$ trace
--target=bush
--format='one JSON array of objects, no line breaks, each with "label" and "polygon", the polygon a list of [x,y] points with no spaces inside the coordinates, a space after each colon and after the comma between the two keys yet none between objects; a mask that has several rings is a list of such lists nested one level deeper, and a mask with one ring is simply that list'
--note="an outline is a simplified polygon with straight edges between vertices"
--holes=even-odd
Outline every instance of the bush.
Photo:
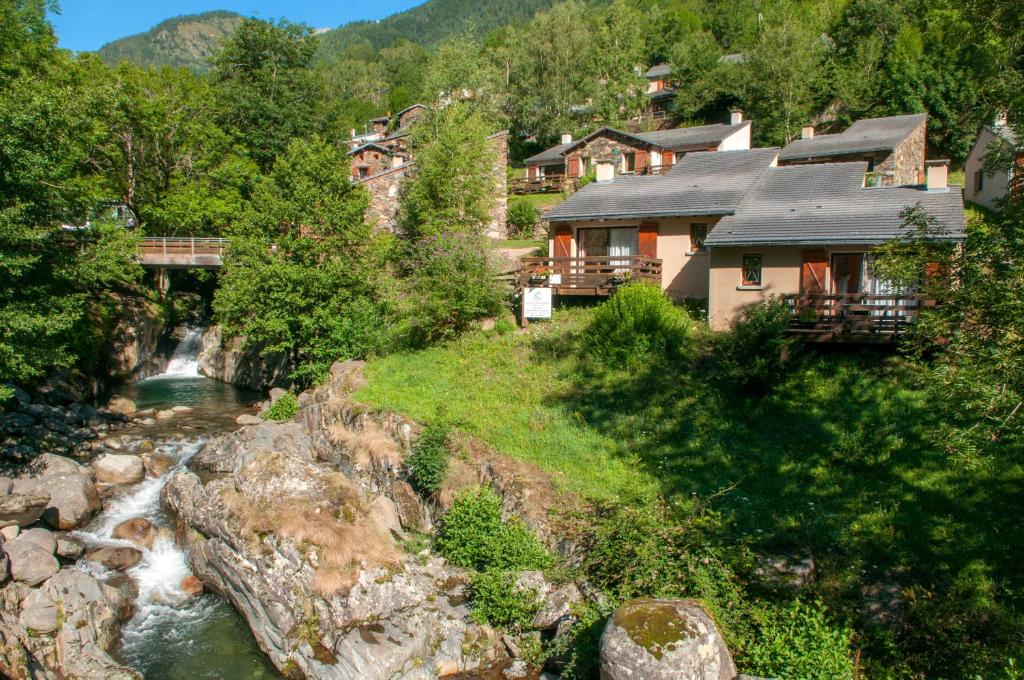
[{"label": "bush", "polygon": [[279,421],[289,420],[295,416],[300,408],[295,394],[289,392],[283,395],[273,402],[263,415],[264,419]]},{"label": "bush", "polygon": [[540,210],[532,203],[524,199],[515,199],[509,202],[507,217],[507,229],[509,238],[521,239],[533,237],[540,218]]},{"label": "bush", "polygon": [[601,358],[620,363],[630,363],[638,358],[651,354],[666,356],[682,356],[689,352],[695,324],[685,310],[674,305],[657,286],[647,283],[633,283],[623,287],[596,309],[593,321],[587,335],[588,348]]},{"label": "bush", "polygon": [[531,589],[516,589],[516,573],[507,571],[492,570],[475,573],[472,577],[470,592],[472,607],[470,616],[473,621],[517,632],[530,628],[533,620],[540,608],[540,604],[537,592]]},{"label": "bush", "polygon": [[828,621],[825,608],[820,602],[812,604],[799,601],[783,606],[762,606],[754,609],[755,630],[740,662],[747,672],[764,677],[797,678],[808,680],[840,680],[854,678],[854,667],[850,657],[851,630],[844,626],[836,626]]},{"label": "bush", "polygon": [[446,427],[438,425],[430,425],[421,434],[414,446],[413,451],[407,461],[413,483],[419,492],[426,496],[432,496],[438,493],[445,479],[448,468],[448,451],[447,447],[448,431]]},{"label": "bush", "polygon": [[455,565],[482,571],[491,569],[506,570],[539,569],[548,566],[552,560],[538,540],[518,518],[513,518],[506,522],[502,518],[501,500],[490,488],[484,487],[476,491],[465,490],[458,495],[442,521],[435,543],[439,553]]},{"label": "bush", "polygon": [[724,375],[743,389],[764,393],[784,378],[787,372],[793,341],[786,333],[790,318],[790,308],[781,298],[773,296],[764,301],[748,306],[739,318],[734,321],[731,330],[720,337],[717,355]]}]

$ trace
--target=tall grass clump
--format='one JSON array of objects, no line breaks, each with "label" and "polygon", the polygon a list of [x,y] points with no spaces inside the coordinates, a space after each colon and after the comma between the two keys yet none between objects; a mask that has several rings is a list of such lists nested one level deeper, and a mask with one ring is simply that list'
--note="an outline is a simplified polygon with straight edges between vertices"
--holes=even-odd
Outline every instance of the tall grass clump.
[{"label": "tall grass clump", "polygon": [[595,310],[594,317],[587,334],[587,349],[600,358],[621,363],[629,363],[640,357],[654,354],[669,357],[680,357],[688,354],[692,346],[695,324],[686,311],[667,298],[657,285],[642,282],[628,284],[618,290]]}]

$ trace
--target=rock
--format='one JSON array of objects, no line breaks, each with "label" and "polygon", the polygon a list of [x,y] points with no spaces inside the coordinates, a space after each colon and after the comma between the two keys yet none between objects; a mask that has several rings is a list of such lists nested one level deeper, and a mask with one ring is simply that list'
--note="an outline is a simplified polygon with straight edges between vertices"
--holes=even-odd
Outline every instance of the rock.
[{"label": "rock", "polygon": [[191,413],[193,410],[193,408],[188,406],[182,405],[176,405],[170,409],[175,413]]},{"label": "rock", "polygon": [[50,531],[44,528],[33,528],[22,532],[12,543],[29,542],[37,545],[51,555],[55,553],[57,546],[56,536]]},{"label": "rock", "polygon": [[714,621],[699,602],[692,600],[640,599],[630,601],[619,607],[608,621],[601,637],[600,650],[601,679],[608,680],[733,680],[738,672]]},{"label": "rock", "polygon": [[263,422],[262,419],[257,416],[250,414],[240,414],[235,420],[236,424],[241,425],[258,425]]},{"label": "rock", "polygon": [[147,439],[142,439],[136,447],[134,451],[138,454],[142,454],[151,453],[155,450],[155,445],[151,440]]},{"label": "rock", "polygon": [[29,493],[49,496],[49,502],[41,517],[54,528],[65,531],[77,528],[86,522],[100,507],[100,500],[91,475],[88,469],[70,459],[50,454],[44,454],[37,458],[33,465],[35,476],[18,478],[14,483],[15,491],[19,493]]},{"label": "rock", "polygon": [[10,477],[0,476],[0,496],[7,495],[13,493],[13,481]]},{"label": "rock", "polygon": [[146,417],[136,421],[139,425],[148,427],[156,425],[157,421],[151,417]]},{"label": "rock", "polygon": [[276,387],[269,390],[269,401],[272,403],[276,401],[281,397],[288,393],[288,391],[280,387]]},{"label": "rock", "polygon": [[[106,578],[104,582],[106,585],[118,592],[119,596],[129,603],[133,603],[138,599],[139,593],[138,585],[135,581],[129,574],[121,572],[117,572]],[[128,618],[130,614],[124,617]]]},{"label": "rock", "polygon": [[756,574],[766,585],[795,590],[800,590],[812,584],[815,576],[815,561],[811,558],[788,557],[778,558],[765,557],[760,559]]},{"label": "rock", "polygon": [[392,481],[389,494],[397,509],[398,517],[402,528],[408,531],[423,531],[429,527],[423,507],[418,496],[409,483],[403,480]]},{"label": "rock", "polygon": [[151,549],[154,541],[154,528],[151,522],[144,518],[133,518],[121,523],[114,528],[111,536],[116,539],[127,540],[140,548]]},{"label": "rock", "polygon": [[105,547],[93,550],[87,553],[86,558],[91,561],[101,564],[107,568],[116,571],[124,571],[136,565],[142,558],[142,552],[138,549],[127,547]]},{"label": "rock", "polygon": [[204,585],[199,579],[192,575],[188,575],[180,583],[181,590],[188,595],[193,597],[201,595],[204,591]]},{"label": "rock", "polygon": [[177,464],[177,460],[171,456],[159,454],[146,454],[142,456],[143,463],[147,473],[151,476],[157,478],[161,477]]},{"label": "rock", "polygon": [[102,440],[102,443],[108,448],[115,450],[120,450],[124,447],[124,443],[122,437],[118,436],[112,436]]},{"label": "rock", "polygon": [[139,456],[130,454],[103,454],[92,460],[91,466],[96,476],[97,481],[112,484],[132,484],[141,481],[145,475],[145,470],[143,462]]},{"label": "rock", "polygon": [[158,411],[155,416],[157,420],[165,420],[173,418],[177,415],[175,411],[171,409],[167,409]]},{"label": "rock", "polygon": [[0,497],[0,527],[15,525],[20,526],[29,526],[40,519],[48,504],[50,499],[48,494],[32,494],[15,493]]},{"label": "rock", "polygon": [[136,413],[137,409],[135,402],[121,395],[114,395],[109,401],[107,405],[107,410],[113,413],[125,415],[130,415]]},{"label": "rock", "polygon": [[65,534],[56,534],[56,556],[70,560],[76,560],[82,557],[85,551],[85,544],[80,541]]},{"label": "rock", "polygon": [[12,540],[17,537],[20,531],[20,527],[16,524],[14,525],[7,526],[0,529],[0,537],[2,537],[2,541],[4,542]]},{"label": "rock", "polygon": [[529,674],[529,668],[526,662],[521,659],[515,659],[502,673],[503,677],[512,680],[516,679],[527,678]]},{"label": "rock", "polygon": [[480,329],[486,332],[491,331],[495,328],[496,322],[495,318],[491,317],[480,320]]},{"label": "rock", "polygon": [[27,584],[32,587],[37,586],[56,574],[60,567],[58,562],[53,554],[32,541],[20,541],[16,540],[4,545],[10,564],[10,572],[13,579]]},{"label": "rock", "polygon": [[30,631],[37,634],[51,634],[57,630],[60,618],[59,604],[46,597],[46,593],[41,590],[35,590],[30,593],[21,604],[21,611],[18,619],[20,624]]}]

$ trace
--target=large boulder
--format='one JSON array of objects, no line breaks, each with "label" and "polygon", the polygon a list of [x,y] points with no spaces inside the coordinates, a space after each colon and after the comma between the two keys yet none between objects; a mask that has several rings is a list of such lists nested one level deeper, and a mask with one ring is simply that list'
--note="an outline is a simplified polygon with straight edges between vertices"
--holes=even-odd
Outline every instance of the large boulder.
[{"label": "large boulder", "polygon": [[627,602],[617,609],[609,620],[601,637],[600,658],[602,680],[732,680],[738,675],[732,658],[713,619],[700,603],[693,600],[640,599]]},{"label": "large boulder", "polygon": [[100,500],[91,475],[88,469],[69,459],[51,454],[44,454],[37,459],[33,467],[33,475],[14,480],[14,492],[48,496],[49,501],[42,517],[51,527],[66,531],[81,527],[100,507]]},{"label": "large boulder", "polygon": [[110,412],[125,415],[130,415],[135,413],[137,409],[135,402],[121,395],[115,395],[108,401],[107,408]]},{"label": "large boulder", "polygon": [[20,526],[29,526],[40,519],[49,502],[49,494],[37,494],[15,493],[0,497],[0,527],[15,525]]},{"label": "large boulder", "polygon": [[134,566],[140,562],[142,558],[142,554],[140,550],[129,547],[103,547],[88,552],[86,556],[87,560],[98,563],[109,569],[116,571],[124,571]]},{"label": "large boulder", "polygon": [[10,564],[10,571],[12,579],[34,587],[39,585],[56,574],[60,567],[58,560],[54,557],[53,552],[46,549],[31,541],[21,541],[17,539],[4,545]]},{"label": "large boulder", "polygon": [[97,481],[112,484],[133,484],[141,481],[145,475],[145,468],[142,460],[138,455],[124,454],[103,454],[92,460],[91,466],[96,476]]},{"label": "large boulder", "polygon": [[50,531],[44,528],[38,527],[21,532],[11,543],[31,542],[37,545],[51,554],[55,554],[57,547],[57,541],[55,535]]},{"label": "large boulder", "polygon": [[116,539],[126,540],[132,543],[137,547],[147,549],[152,548],[155,536],[153,524],[148,520],[144,518],[133,518],[121,523],[114,528],[111,536]]}]

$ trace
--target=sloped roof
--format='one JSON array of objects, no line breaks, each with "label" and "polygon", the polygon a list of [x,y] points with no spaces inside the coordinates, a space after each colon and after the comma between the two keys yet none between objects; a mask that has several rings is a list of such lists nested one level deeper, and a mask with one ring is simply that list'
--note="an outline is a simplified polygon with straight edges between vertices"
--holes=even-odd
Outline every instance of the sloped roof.
[{"label": "sloped roof", "polygon": [[786,146],[780,154],[780,160],[803,160],[849,154],[892,150],[912,133],[919,125],[927,120],[927,114],[913,114],[907,115],[858,120],[842,133],[820,135],[807,139],[797,139]]},{"label": "sloped roof", "polygon": [[417,108],[421,108],[426,109],[426,105],[420,103],[416,103],[411,105],[396,113],[392,116],[395,120],[399,118],[406,113],[412,110]]},{"label": "sloped roof", "polygon": [[669,149],[697,145],[706,145],[719,143],[741,129],[750,125],[751,121],[747,120],[735,125],[723,124],[716,124],[692,127],[687,127],[636,134],[635,136],[653,145]]},{"label": "sloped roof", "polygon": [[554,146],[526,159],[524,163],[531,164],[540,164],[564,162],[563,154],[565,150],[574,145],[574,142]]},{"label": "sloped roof", "polygon": [[708,246],[867,244],[879,244],[906,233],[901,216],[902,211],[919,203],[945,228],[950,238],[963,238],[965,220],[962,193],[958,187],[943,191],[928,191],[923,187],[899,187],[863,188],[867,162],[842,163],[787,166],[771,168],[745,197],[735,212],[717,223],[705,241]]},{"label": "sloped roof", "polygon": [[351,150],[347,155],[351,156],[370,148],[375,148],[389,155],[394,155],[395,153],[393,150],[374,142],[363,144]]},{"label": "sloped roof", "polygon": [[671,66],[667,63],[661,63],[651,67],[644,76],[649,79],[667,76],[671,74]]},{"label": "sloped roof", "polygon": [[723,152],[698,152],[689,154],[665,175],[641,176],[620,176],[609,182],[592,182],[547,213],[548,219],[552,221],[731,214],[738,207],[744,196],[767,170],[778,154],[776,148]]}]

